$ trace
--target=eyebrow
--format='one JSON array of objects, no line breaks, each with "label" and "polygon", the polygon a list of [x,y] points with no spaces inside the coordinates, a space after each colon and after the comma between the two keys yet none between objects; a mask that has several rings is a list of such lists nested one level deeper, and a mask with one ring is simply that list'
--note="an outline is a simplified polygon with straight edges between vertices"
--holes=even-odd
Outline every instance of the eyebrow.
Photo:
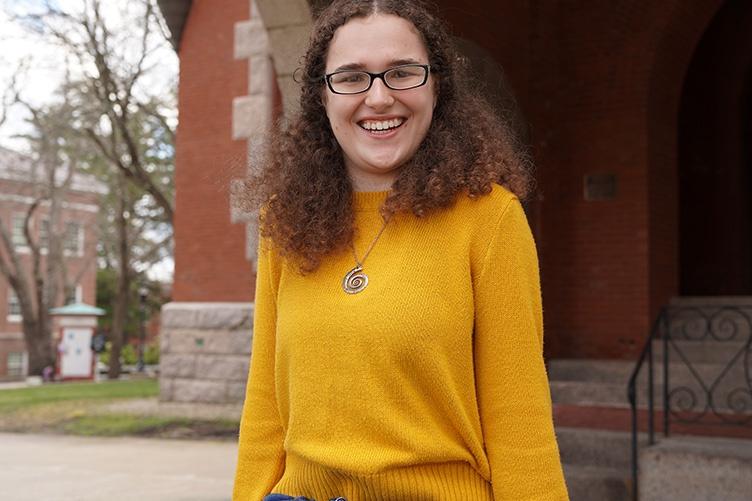
[{"label": "eyebrow", "polygon": [[[349,63],[348,64],[342,65],[333,70],[332,72],[354,70],[364,71],[366,67],[363,63]],[[411,58],[406,59],[398,59],[390,61],[387,65],[387,68],[408,64],[425,64]]]}]

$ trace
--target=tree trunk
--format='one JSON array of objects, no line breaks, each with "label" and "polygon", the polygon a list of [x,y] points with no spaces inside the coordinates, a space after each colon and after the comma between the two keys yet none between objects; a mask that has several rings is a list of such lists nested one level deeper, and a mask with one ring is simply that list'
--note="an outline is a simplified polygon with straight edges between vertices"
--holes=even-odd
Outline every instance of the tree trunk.
[{"label": "tree trunk", "polygon": [[116,292],[113,307],[113,318],[110,336],[111,345],[110,356],[110,362],[108,374],[108,379],[117,379],[121,373],[120,356],[124,340],[124,332],[127,319],[130,285],[130,275],[129,270],[130,262],[128,232],[128,215],[127,190],[123,174],[119,174],[120,182],[119,206],[116,218],[118,241],[118,276]]},{"label": "tree trunk", "polygon": [[45,368],[49,366],[54,368],[56,364],[56,350],[50,339],[49,330],[49,326],[42,326],[35,318],[28,321],[24,320],[22,326],[25,340],[28,352],[28,375],[41,376]]}]

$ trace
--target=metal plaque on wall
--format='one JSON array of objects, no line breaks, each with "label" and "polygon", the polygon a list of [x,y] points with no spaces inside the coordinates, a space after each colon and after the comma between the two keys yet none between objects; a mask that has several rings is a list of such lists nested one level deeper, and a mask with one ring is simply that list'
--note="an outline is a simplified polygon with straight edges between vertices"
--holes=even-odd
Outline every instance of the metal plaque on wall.
[{"label": "metal plaque on wall", "polygon": [[611,200],[616,198],[617,186],[617,178],[615,174],[611,173],[601,173],[597,174],[588,174],[584,176],[584,198],[589,201],[604,200]]}]

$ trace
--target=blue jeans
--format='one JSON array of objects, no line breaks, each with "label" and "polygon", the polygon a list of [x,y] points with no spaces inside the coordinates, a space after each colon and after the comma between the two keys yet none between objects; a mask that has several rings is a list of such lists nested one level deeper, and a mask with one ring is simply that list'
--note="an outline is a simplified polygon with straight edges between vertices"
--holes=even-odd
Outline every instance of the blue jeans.
[{"label": "blue jeans", "polygon": [[[294,497],[282,494],[272,493],[264,497],[263,501],[316,501],[305,497]],[[348,501],[343,497],[336,497],[328,501]]]}]

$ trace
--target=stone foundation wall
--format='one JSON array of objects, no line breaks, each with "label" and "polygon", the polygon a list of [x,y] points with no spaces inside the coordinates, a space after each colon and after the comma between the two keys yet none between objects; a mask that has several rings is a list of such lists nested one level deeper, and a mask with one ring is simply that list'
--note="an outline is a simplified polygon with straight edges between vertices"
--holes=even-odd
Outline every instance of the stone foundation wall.
[{"label": "stone foundation wall", "polygon": [[173,302],[162,307],[160,378],[160,401],[219,403],[237,403],[243,401],[249,366],[252,335],[253,303],[183,303]]}]

